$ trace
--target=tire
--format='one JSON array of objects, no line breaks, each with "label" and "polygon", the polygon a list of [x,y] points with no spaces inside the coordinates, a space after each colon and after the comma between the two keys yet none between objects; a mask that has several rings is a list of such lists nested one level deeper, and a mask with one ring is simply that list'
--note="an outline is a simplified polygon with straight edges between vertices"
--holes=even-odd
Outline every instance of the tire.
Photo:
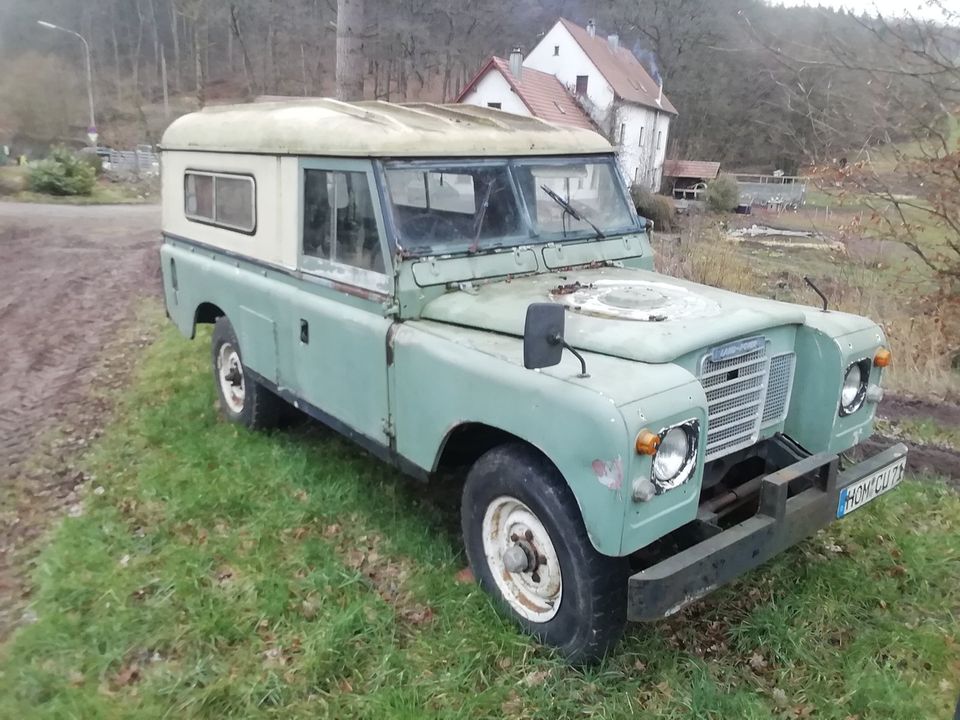
[{"label": "tire", "polygon": [[[587,664],[601,659],[621,638],[626,622],[626,587],[628,560],[601,555],[593,548],[571,490],[554,466],[536,450],[521,443],[501,445],[480,456],[467,475],[461,509],[462,527],[467,555],[475,576],[504,612],[538,640],[557,649],[572,664]],[[520,558],[527,560],[525,570],[510,572]],[[504,548],[520,547],[520,552],[500,553]]]},{"label": "tire", "polygon": [[281,417],[284,401],[250,376],[242,362],[242,356],[237,336],[230,322],[224,315],[216,319],[212,335],[212,363],[214,382],[218,395],[220,412],[225,419],[252,429],[262,430],[276,427]]}]

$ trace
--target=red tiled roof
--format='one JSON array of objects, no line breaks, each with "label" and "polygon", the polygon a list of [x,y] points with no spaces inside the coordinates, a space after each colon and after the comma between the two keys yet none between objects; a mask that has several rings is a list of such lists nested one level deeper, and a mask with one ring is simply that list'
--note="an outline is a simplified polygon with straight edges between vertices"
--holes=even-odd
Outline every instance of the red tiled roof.
[{"label": "red tiled roof", "polygon": [[464,98],[492,68],[501,73],[533,116],[546,121],[588,129],[596,131],[596,127],[589,117],[555,76],[526,67],[522,67],[521,78],[516,78],[512,73],[507,60],[494,56],[485,63],[477,74],[458,95],[456,102],[462,102]]},{"label": "red tiled roof", "polygon": [[606,38],[591,36],[587,30],[561,17],[559,22],[571,34],[613,89],[616,95],[623,100],[662,110],[677,115],[677,111],[664,94],[657,103],[660,88],[632,52],[623,47],[612,49]]},{"label": "red tiled roof", "polygon": [[714,179],[718,176],[720,168],[720,162],[684,160],[664,160],[662,174],[666,177]]}]

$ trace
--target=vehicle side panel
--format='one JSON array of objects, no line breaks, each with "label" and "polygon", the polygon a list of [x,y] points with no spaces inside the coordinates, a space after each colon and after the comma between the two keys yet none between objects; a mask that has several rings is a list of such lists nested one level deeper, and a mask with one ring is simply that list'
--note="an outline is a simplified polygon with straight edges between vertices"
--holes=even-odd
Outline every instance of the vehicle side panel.
[{"label": "vehicle side panel", "polygon": [[[333,416],[356,431],[379,442],[388,442],[383,430],[388,416],[386,378],[385,339],[390,322],[385,316],[382,301],[341,293],[328,282],[280,269],[272,268],[169,237],[160,250],[168,315],[183,334],[192,338],[197,308],[206,302],[215,305],[228,317],[237,332],[245,364],[255,372]],[[308,322],[308,343],[301,342],[301,318]],[[353,348],[348,356],[343,355],[344,348]],[[175,267],[176,288],[173,281]]]},{"label": "vehicle side panel", "polygon": [[[197,152],[167,151],[163,155],[161,178],[163,200],[162,213],[162,227],[164,232],[198,241],[206,245],[265,262],[291,268],[296,266],[295,244],[292,236],[281,233],[280,219],[286,213],[281,213],[281,206],[287,196],[296,199],[296,174],[281,171],[282,158],[271,156]],[[184,211],[184,173],[189,170],[218,173],[236,174],[253,177],[255,185],[255,230],[249,234],[219,227],[187,218]],[[290,238],[289,242],[279,242],[279,238]]]}]

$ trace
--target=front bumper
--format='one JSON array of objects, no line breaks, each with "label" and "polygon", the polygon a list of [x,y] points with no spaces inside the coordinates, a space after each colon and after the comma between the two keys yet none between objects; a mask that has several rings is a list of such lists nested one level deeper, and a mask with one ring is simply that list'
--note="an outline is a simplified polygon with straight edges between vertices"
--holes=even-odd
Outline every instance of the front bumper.
[{"label": "front bumper", "polygon": [[[716,529],[715,534],[631,576],[628,582],[628,618],[633,621],[653,621],[671,615],[717,588],[765,562],[780,552],[812,534],[835,519],[841,490],[906,455],[906,446],[898,444],[843,471],[838,471],[839,460],[836,454],[822,453],[805,458],[763,478],[760,484],[759,510],[755,515],[726,530]],[[813,478],[813,486],[789,497],[790,483],[804,477]]]}]

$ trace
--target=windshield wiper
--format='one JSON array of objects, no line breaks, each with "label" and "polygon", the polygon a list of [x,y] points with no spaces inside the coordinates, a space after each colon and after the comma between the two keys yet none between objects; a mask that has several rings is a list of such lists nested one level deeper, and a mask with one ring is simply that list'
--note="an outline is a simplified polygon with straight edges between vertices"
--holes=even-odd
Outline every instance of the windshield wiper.
[{"label": "windshield wiper", "polygon": [[545,184],[541,184],[541,189],[568,214],[576,220],[586,223],[594,230],[597,239],[605,239],[605,234],[591,220],[578,211],[567,201]]}]

